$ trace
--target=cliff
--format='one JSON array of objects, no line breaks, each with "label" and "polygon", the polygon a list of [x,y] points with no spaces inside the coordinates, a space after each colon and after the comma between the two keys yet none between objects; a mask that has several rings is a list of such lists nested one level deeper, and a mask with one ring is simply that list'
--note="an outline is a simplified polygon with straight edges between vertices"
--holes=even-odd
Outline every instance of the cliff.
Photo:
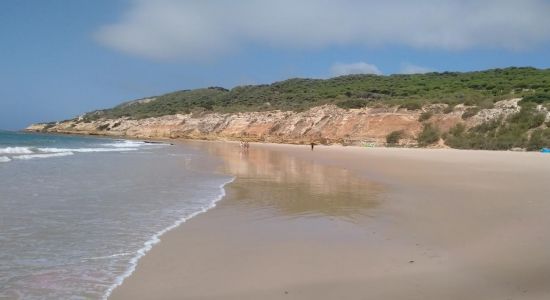
[{"label": "cliff", "polygon": [[431,124],[442,132],[447,132],[457,124],[462,123],[468,129],[490,121],[516,113],[520,110],[518,103],[519,98],[497,102],[492,109],[482,109],[469,118],[463,115],[469,108],[461,104],[452,108],[445,104],[430,104],[418,110],[408,110],[397,106],[380,108],[366,107],[358,109],[343,109],[333,105],[326,105],[314,107],[302,112],[284,111],[280,110],[257,112],[224,113],[212,112],[177,114],[142,119],[116,118],[89,120],[83,117],[61,122],[30,125],[27,131],[93,135],[122,136],[141,138],[170,139],[180,138],[193,139],[213,139],[257,141],[281,143],[309,143],[313,141],[318,143],[329,144],[359,145],[370,144],[382,145],[386,143],[386,138],[391,132],[403,130],[403,135],[400,144],[411,146],[416,144],[416,139],[426,123]]}]

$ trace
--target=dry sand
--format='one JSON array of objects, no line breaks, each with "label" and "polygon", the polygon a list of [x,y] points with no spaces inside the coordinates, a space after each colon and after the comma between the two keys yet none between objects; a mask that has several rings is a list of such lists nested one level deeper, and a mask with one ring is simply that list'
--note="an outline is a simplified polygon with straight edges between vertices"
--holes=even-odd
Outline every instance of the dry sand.
[{"label": "dry sand", "polygon": [[462,299],[550,299],[550,183],[550,154],[445,150],[375,149],[344,147],[316,147],[314,152],[303,146],[253,144],[249,155],[240,155],[237,144],[220,143],[190,143],[224,159],[224,171],[236,175],[236,181],[226,187],[227,196],[217,207],[193,219],[162,237],[162,241],[139,262],[136,272],[114,291],[111,299]]}]

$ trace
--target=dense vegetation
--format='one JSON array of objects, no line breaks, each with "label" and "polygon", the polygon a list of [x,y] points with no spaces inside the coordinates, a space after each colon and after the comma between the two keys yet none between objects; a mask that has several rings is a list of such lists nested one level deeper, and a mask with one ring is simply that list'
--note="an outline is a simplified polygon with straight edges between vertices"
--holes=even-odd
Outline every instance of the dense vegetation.
[{"label": "dense vegetation", "polygon": [[435,143],[439,141],[440,139],[440,132],[438,128],[429,123],[425,123],[422,132],[418,135],[417,140],[419,146],[424,147]]},{"label": "dense vegetation", "polygon": [[463,124],[458,124],[447,133],[444,137],[446,144],[454,148],[465,149],[473,149],[500,150],[516,148],[523,148],[529,150],[536,150],[550,146],[550,128],[539,128],[545,122],[545,114],[538,112],[535,108],[535,103],[527,102],[522,104],[521,110],[505,119],[502,118],[487,122],[467,130]]},{"label": "dense vegetation", "polygon": [[404,131],[403,130],[399,130],[397,131],[393,131],[389,134],[387,135],[386,140],[387,145],[391,146],[395,146],[399,144],[400,140],[402,139],[404,135]]},{"label": "dense vegetation", "polygon": [[520,68],[507,68],[465,73],[452,72],[404,75],[350,75],[325,80],[317,79],[292,79],[267,85],[241,86],[229,90],[218,87],[174,92],[157,97],[154,101],[125,103],[111,109],[102,110],[87,114],[86,119],[127,117],[132,118],[142,118],[199,111],[233,112],[248,111],[284,110],[301,111],[323,104],[335,104],[343,108],[358,108],[368,106],[390,106],[397,105],[410,110],[420,109],[426,103],[445,103],[453,106],[460,103],[485,108],[492,107],[494,102],[513,96],[518,97],[525,96],[527,101],[538,103],[550,103],[550,69]]}]

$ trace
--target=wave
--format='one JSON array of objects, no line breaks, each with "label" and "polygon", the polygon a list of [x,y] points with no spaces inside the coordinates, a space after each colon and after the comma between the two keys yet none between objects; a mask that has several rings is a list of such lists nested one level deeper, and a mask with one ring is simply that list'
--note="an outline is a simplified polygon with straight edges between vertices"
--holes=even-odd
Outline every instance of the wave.
[{"label": "wave", "polygon": [[119,148],[135,148],[145,146],[165,146],[169,145],[168,143],[154,142],[135,141],[133,140],[126,140],[122,141],[118,141],[114,143],[106,143],[101,145],[103,146]]},{"label": "wave", "polygon": [[72,155],[76,153],[112,152],[118,152],[135,151],[145,146],[166,146],[169,144],[161,143],[150,143],[141,141],[125,140],[117,140],[111,143],[98,144],[99,147],[91,148],[67,148],[45,147],[35,147],[13,146],[0,148],[0,162],[8,162],[15,159],[20,160],[26,160],[38,158],[45,158],[58,157]]},{"label": "wave", "polygon": [[118,257],[125,256],[133,255],[135,253],[125,252],[123,253],[119,253],[111,255],[106,256],[92,257],[87,258],[83,258],[83,260],[92,260],[105,259],[114,258]]},{"label": "wave", "polygon": [[139,141],[134,141],[129,140],[125,141],[118,141],[114,143],[106,143],[101,145],[103,146],[119,148],[131,148],[140,147],[146,144],[145,142]]},{"label": "wave", "polygon": [[135,270],[137,266],[138,261],[148,252],[152,249],[152,247],[160,242],[160,237],[169,231],[176,228],[190,219],[215,207],[217,202],[224,198],[226,194],[224,187],[235,180],[235,178],[231,178],[231,179],[224,183],[219,186],[220,194],[208,205],[195,212],[176,221],[170,226],[158,232],[152,236],[149,240],[145,242],[143,247],[136,252],[134,257],[130,261],[130,265],[126,271],[123,274],[116,278],[115,283],[108,288],[103,297],[103,300],[107,300],[115,289],[122,284],[124,280],[130,276]]},{"label": "wave", "polygon": [[75,153],[71,152],[60,152],[58,153],[38,154],[16,155],[18,156],[16,156],[11,157],[14,159],[23,160],[27,160],[39,158],[46,158],[57,157],[73,155]]},{"label": "wave", "polygon": [[0,148],[0,154],[32,154],[33,152],[31,148],[29,147],[6,147],[4,148]]},{"label": "wave", "polygon": [[103,152],[111,152],[130,151],[134,151],[138,149],[136,148],[37,148],[38,151],[48,153],[58,153],[69,152],[82,153]]}]

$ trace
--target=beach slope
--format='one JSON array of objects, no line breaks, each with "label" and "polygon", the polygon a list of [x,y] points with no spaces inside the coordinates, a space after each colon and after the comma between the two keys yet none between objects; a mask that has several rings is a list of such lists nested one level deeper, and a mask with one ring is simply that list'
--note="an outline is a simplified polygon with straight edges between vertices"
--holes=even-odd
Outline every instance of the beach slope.
[{"label": "beach slope", "polygon": [[209,143],[195,142],[195,146],[224,159],[224,171],[235,176],[236,180],[226,187],[227,195],[214,209],[193,219],[162,237],[162,241],[140,261],[135,273],[113,292],[111,299],[496,299],[547,299],[550,295],[550,239],[546,232],[550,225],[550,184],[550,156],[536,153],[409,149],[372,149],[349,147],[316,147],[314,152],[303,146],[253,144],[249,154],[240,153],[237,145],[230,143]]}]

